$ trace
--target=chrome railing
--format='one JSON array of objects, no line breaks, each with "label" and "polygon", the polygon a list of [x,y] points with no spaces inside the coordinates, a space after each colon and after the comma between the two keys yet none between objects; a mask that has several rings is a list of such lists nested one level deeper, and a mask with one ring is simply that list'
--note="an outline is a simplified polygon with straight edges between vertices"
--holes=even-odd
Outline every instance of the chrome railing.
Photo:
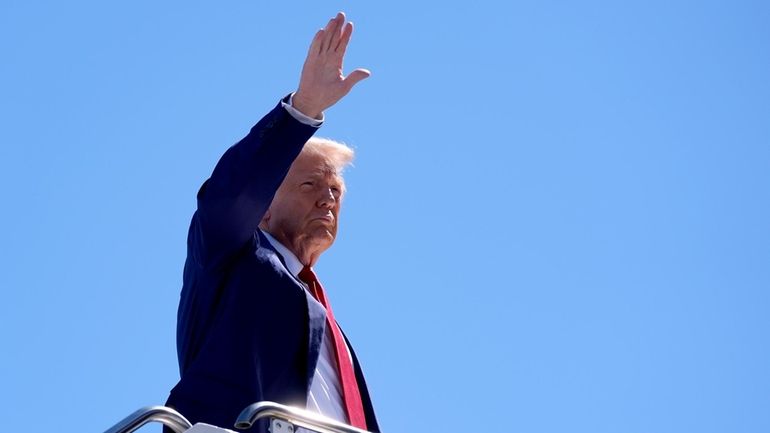
[{"label": "chrome railing", "polygon": [[370,433],[368,432],[339,422],[310,411],[291,407],[272,402],[263,401],[248,406],[240,414],[235,424],[235,428],[242,429],[250,428],[257,420],[267,417],[271,417],[271,433],[293,433],[296,426],[322,433]]},{"label": "chrome railing", "polygon": [[[234,427],[240,429],[248,429],[259,419],[270,417],[270,433],[294,433],[297,427],[302,427],[320,433],[370,433],[370,432],[348,425],[307,410],[291,407],[268,401],[263,401],[248,406],[240,413]],[[151,422],[159,422],[171,429],[176,433],[182,433],[192,427],[191,423],[178,412],[170,408],[162,406],[150,406],[138,410],[127,417],[109,429],[104,433],[130,433]]]},{"label": "chrome railing", "polygon": [[151,422],[159,422],[168,427],[177,433],[182,433],[192,427],[191,423],[178,412],[170,408],[163,406],[152,406],[141,408],[130,415],[105,432],[106,433],[130,433]]}]

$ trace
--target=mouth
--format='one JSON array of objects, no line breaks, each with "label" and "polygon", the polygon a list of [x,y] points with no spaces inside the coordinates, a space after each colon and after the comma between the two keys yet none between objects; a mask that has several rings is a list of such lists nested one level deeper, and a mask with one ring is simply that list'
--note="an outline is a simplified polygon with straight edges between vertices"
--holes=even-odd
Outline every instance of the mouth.
[{"label": "mouth", "polygon": [[311,221],[321,221],[329,223],[332,223],[334,220],[334,218],[332,214],[329,214],[325,215],[313,218]]}]

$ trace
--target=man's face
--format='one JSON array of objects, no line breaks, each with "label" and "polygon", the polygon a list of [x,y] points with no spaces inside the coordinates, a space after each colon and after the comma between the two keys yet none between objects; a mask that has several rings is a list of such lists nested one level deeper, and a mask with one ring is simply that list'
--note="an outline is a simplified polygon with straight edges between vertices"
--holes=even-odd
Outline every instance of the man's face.
[{"label": "man's face", "polygon": [[306,265],[304,257],[310,255],[314,257],[312,261],[332,244],[336,237],[343,187],[343,180],[321,155],[307,154],[298,156],[277,192],[263,221],[263,227],[294,253]]}]

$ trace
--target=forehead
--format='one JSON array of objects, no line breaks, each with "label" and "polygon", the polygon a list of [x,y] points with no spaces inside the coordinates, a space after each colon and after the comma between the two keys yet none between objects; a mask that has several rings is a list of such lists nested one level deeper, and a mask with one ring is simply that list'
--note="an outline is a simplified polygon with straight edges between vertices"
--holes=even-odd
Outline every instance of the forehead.
[{"label": "forehead", "polygon": [[310,153],[312,154],[300,154],[291,167],[289,175],[292,176],[321,178],[333,178],[342,183],[342,177],[334,166],[329,160],[321,155]]}]

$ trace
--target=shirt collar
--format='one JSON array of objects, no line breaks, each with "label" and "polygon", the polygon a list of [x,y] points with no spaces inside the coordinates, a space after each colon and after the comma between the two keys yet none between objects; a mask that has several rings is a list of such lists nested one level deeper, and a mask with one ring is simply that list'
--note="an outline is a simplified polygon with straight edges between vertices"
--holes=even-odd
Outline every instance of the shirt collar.
[{"label": "shirt collar", "polygon": [[278,253],[282,256],[286,265],[288,271],[297,277],[303,268],[302,264],[299,260],[287,247],[282,244],[266,231],[259,229],[265,236]]}]

